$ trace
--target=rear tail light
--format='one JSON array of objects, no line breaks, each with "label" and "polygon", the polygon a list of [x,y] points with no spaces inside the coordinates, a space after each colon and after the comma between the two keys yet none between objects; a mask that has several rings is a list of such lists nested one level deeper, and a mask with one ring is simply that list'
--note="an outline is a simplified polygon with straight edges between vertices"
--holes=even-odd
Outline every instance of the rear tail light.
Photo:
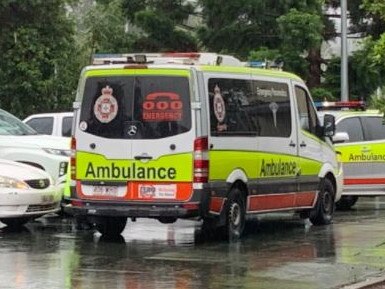
[{"label": "rear tail light", "polygon": [[71,150],[70,167],[71,179],[74,180],[76,180],[76,141],[75,137],[72,137],[71,140]]},{"label": "rear tail light", "polygon": [[196,183],[204,183],[208,182],[209,170],[208,147],[208,138],[206,137],[199,137],[201,138],[197,138],[194,142],[194,167],[193,182]]}]

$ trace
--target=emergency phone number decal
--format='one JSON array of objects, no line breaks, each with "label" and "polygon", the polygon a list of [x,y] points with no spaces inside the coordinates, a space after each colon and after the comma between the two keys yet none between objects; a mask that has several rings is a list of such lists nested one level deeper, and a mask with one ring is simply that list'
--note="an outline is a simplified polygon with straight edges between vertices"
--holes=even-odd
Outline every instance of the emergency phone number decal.
[{"label": "emergency phone number decal", "polygon": [[180,98],[179,94],[172,92],[155,92],[147,95],[142,105],[143,111],[142,119],[145,121],[178,121],[182,120],[183,104]]}]

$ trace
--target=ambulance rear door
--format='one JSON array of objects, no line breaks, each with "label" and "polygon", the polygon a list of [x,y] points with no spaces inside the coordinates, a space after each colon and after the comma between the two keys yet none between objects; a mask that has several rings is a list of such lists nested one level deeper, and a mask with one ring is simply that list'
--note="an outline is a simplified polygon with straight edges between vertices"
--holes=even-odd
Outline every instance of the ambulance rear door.
[{"label": "ambulance rear door", "polygon": [[75,133],[76,145],[76,164],[77,190],[79,197],[87,199],[151,201],[155,199],[162,201],[180,201],[189,199],[192,192],[192,156],[194,133],[190,101],[190,84],[189,71],[180,69],[169,70],[155,69],[103,69],[86,71],[86,81],[79,114],[78,126]]}]

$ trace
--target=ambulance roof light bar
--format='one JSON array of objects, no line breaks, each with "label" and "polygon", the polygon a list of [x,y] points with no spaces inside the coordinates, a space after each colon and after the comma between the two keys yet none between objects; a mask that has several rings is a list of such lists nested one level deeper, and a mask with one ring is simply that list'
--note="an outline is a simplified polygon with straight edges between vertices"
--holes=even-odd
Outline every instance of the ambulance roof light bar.
[{"label": "ambulance roof light bar", "polygon": [[321,102],[315,102],[315,107],[316,105],[317,110],[346,110],[353,109],[360,110],[364,110],[366,109],[366,105],[365,101],[359,100],[357,101],[335,101],[331,102],[327,101]]},{"label": "ambulance roof light bar", "polygon": [[92,65],[115,64],[147,64],[151,63],[156,64],[171,64],[200,65],[216,65],[243,66],[242,62],[238,59],[232,56],[205,52],[201,53],[197,52],[168,52],[164,53],[147,53],[113,54],[97,54],[93,55]]}]

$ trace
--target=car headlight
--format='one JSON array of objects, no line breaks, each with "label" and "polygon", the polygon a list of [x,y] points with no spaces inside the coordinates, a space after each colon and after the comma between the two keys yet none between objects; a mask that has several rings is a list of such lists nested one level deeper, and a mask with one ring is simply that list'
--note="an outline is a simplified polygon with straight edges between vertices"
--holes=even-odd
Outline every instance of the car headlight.
[{"label": "car headlight", "polygon": [[43,148],[44,151],[50,154],[58,155],[61,156],[65,156],[67,157],[71,156],[71,150],[56,149],[50,148]]},{"label": "car headlight", "polygon": [[16,179],[3,176],[0,176],[0,188],[8,188],[25,189],[29,189],[30,187],[23,181]]}]

